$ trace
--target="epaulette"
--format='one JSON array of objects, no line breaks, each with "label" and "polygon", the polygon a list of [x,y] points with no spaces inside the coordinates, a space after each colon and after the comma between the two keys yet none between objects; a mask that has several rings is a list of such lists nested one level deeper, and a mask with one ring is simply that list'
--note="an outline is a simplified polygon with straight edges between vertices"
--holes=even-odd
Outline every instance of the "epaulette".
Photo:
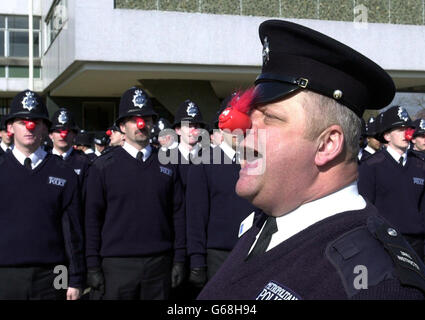
[{"label": "epaulette", "polygon": [[367,224],[369,231],[375,235],[375,236],[382,244],[389,253],[394,263],[396,269],[396,273],[400,282],[404,285],[415,287],[425,293],[425,265],[410,245],[401,234],[387,223],[383,218],[376,216],[369,218]]},{"label": "epaulette", "polygon": [[[419,289],[425,293],[425,266],[404,238],[381,218],[377,216],[370,216],[367,221],[367,226],[359,227],[344,234],[329,244],[326,249],[325,254],[334,267],[336,268],[343,282],[343,285],[348,297],[351,298],[362,290],[376,285],[385,280],[392,279],[398,279],[403,286],[411,286]],[[365,283],[359,280],[364,276]]]}]

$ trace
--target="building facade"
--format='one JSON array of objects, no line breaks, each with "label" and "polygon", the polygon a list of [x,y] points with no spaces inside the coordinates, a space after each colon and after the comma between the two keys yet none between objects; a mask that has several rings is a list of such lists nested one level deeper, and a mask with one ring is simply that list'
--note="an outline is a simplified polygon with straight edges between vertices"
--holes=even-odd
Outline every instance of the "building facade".
[{"label": "building facade", "polygon": [[[298,0],[98,0],[94,1],[76,0],[33,0],[34,30],[34,89],[44,96],[50,113],[61,107],[69,107],[76,116],[79,126],[90,131],[104,130],[117,116],[119,98],[124,91],[132,86],[142,87],[150,93],[161,115],[171,120],[179,104],[188,98],[198,103],[206,119],[210,120],[222,99],[235,90],[250,87],[261,69],[262,50],[258,35],[258,25],[268,18],[287,19],[318,30],[352,47],[378,63],[393,77],[399,93],[394,101],[405,104],[412,116],[425,106],[425,58],[425,5],[424,0]],[[0,90],[0,113],[6,113],[11,96],[28,87],[28,0],[1,1],[0,8]]]}]

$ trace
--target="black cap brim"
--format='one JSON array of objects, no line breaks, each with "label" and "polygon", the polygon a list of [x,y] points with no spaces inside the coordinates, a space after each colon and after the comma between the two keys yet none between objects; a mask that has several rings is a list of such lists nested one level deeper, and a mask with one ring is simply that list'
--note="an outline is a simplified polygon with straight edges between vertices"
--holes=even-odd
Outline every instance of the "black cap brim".
[{"label": "black cap brim", "polygon": [[254,98],[253,105],[256,106],[271,103],[282,99],[290,95],[301,88],[299,86],[292,84],[283,82],[269,81],[264,81],[256,83],[254,94]]}]

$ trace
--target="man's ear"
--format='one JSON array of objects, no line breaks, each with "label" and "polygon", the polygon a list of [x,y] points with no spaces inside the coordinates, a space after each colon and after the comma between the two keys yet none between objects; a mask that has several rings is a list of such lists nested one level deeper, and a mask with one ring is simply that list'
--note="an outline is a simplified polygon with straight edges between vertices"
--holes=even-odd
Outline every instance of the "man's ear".
[{"label": "man's ear", "polygon": [[175,130],[175,131],[177,134],[177,135],[181,136],[181,128],[180,127],[176,127]]},{"label": "man's ear", "polygon": [[343,152],[345,139],[342,128],[338,125],[332,125],[323,131],[318,138],[318,148],[316,154],[315,160],[315,164],[320,167],[325,165],[339,156]]}]

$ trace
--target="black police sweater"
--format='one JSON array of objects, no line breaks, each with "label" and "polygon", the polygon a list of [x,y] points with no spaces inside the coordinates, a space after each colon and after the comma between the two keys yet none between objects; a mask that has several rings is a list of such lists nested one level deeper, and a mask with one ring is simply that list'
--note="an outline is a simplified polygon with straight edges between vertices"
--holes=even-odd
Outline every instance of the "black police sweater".
[{"label": "black police sweater", "polygon": [[[197,299],[228,300],[286,300],[309,299],[424,299],[424,295],[416,286],[425,290],[424,273],[424,265],[400,236],[394,238],[381,232],[387,228],[376,216],[376,208],[369,204],[363,210],[343,212],[320,221],[291,237],[265,253],[246,260],[249,251],[265,219],[260,219],[253,227],[244,234],[221,267],[200,293]],[[384,247],[386,241],[402,242],[402,252],[410,256],[403,261],[396,259],[403,254],[395,250],[396,258],[392,259]],[[355,285],[355,278],[361,274],[354,269],[359,265],[365,267],[368,272],[367,290]],[[409,262],[418,265],[419,272],[412,271]],[[375,233],[381,236],[384,242],[379,241]],[[404,283],[409,283],[414,286],[409,287]],[[408,278],[413,276],[414,280]]]},{"label": "black police sweater", "polygon": [[211,151],[211,163],[207,164],[191,165],[188,174],[186,194],[187,238],[187,249],[191,262],[191,267],[201,267],[206,266],[206,249],[232,250],[238,239],[238,233],[240,224],[249,214],[253,212],[256,208],[246,200],[239,197],[235,191],[235,186],[239,177],[240,165],[232,162],[219,147],[216,150],[220,151],[220,164],[213,164],[213,155]]},{"label": "black police sweater", "polygon": [[111,150],[94,161],[89,170],[87,181],[86,204],[86,240],[87,262],[88,267],[99,267],[102,257],[118,257],[147,256],[159,254],[174,250],[174,261],[184,261],[185,256],[186,238],[184,200],[180,179],[174,165],[163,165],[159,162],[157,153],[154,149],[149,158],[144,162],[137,160],[121,147]]},{"label": "black police sweater", "polygon": [[424,200],[425,162],[420,159],[409,151],[406,166],[399,165],[386,150],[380,150],[363,162],[359,169],[358,185],[359,193],[376,206],[380,214],[399,229],[403,234],[420,234],[424,233],[424,213],[425,207]]},{"label": "black police sweater", "polygon": [[85,274],[83,230],[81,212],[81,204],[78,187],[78,177],[59,157],[47,154],[45,158],[37,167],[30,171],[20,164],[11,152],[0,157],[0,266],[27,266],[68,264],[69,270],[69,287],[82,287]]}]

